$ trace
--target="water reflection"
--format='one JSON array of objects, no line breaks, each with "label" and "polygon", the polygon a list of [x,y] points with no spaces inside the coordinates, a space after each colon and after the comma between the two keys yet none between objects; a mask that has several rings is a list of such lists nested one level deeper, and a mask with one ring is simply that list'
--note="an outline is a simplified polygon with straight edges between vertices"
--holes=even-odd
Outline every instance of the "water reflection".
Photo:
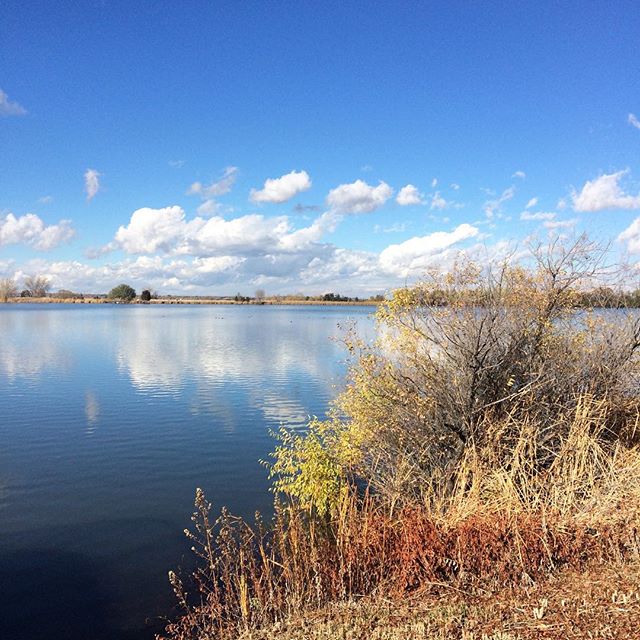
[{"label": "water reflection", "polygon": [[86,434],[92,434],[95,430],[96,425],[100,414],[100,406],[94,392],[88,389],[85,393],[85,414],[87,423]]},{"label": "water reflection", "polygon": [[182,394],[189,385],[195,386],[192,412],[201,415],[208,413],[222,422],[227,430],[233,430],[234,407],[226,406],[229,388],[233,386],[239,392],[245,391],[245,401],[260,409],[268,422],[285,423],[295,426],[306,423],[309,412],[299,400],[299,393],[292,393],[291,379],[314,380],[315,392],[326,398],[333,394],[336,360],[344,356],[340,347],[329,339],[340,332],[336,320],[329,315],[289,312],[270,309],[259,309],[253,312],[233,307],[225,310],[225,314],[203,313],[191,316],[186,323],[182,313],[165,312],[153,315],[142,309],[143,313],[130,313],[118,328],[117,362],[120,370],[126,372],[133,386],[141,392],[157,396]]},{"label": "water reflection", "polygon": [[60,319],[51,314],[21,313],[3,311],[0,314],[0,369],[4,374],[7,380],[12,383],[21,378],[33,379],[41,375],[44,369],[52,367],[63,368],[68,366],[68,356],[53,337],[61,331]]}]

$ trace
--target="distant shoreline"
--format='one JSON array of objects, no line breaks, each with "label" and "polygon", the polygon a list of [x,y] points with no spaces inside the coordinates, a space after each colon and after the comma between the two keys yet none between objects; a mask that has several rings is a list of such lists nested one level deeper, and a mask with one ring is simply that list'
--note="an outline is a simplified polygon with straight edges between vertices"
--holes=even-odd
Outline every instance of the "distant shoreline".
[{"label": "distant shoreline", "polygon": [[26,298],[14,298],[3,304],[98,304],[149,305],[226,305],[249,306],[366,306],[377,307],[381,302],[372,300],[352,301],[293,300],[273,300],[267,299],[262,302],[241,302],[230,299],[204,299],[175,297],[158,299],[147,301],[136,300],[127,303],[103,298],[90,297],[86,298],[57,298],[53,297],[39,298]]}]

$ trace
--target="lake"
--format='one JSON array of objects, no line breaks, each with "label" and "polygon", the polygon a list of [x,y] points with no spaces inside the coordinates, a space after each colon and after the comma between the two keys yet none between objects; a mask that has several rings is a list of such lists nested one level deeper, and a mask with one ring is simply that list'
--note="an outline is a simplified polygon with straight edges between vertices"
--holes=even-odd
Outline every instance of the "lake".
[{"label": "lake", "polygon": [[275,447],[269,431],[283,425],[303,429],[310,414],[322,416],[344,378],[346,353],[337,340],[342,326],[356,320],[363,333],[372,330],[371,307],[271,306],[206,306],[42,305],[0,305],[0,638],[10,640],[141,639],[151,637],[162,616],[172,615],[174,602],[166,573],[190,562],[189,544],[181,531],[190,525],[195,487],[202,487],[216,510],[226,504],[233,513],[251,517],[256,509],[269,513],[272,501],[265,468],[258,463]]}]

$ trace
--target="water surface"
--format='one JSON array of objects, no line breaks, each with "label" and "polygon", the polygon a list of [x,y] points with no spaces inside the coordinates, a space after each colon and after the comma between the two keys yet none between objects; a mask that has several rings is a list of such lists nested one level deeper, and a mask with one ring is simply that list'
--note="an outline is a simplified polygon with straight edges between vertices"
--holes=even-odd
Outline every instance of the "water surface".
[{"label": "water surface", "polygon": [[173,601],[166,579],[167,571],[188,560],[188,546],[181,531],[188,526],[195,487],[203,487],[214,505],[228,505],[233,512],[249,516],[257,509],[268,511],[271,503],[265,469],[258,463],[274,446],[268,431],[282,424],[303,429],[309,415],[322,415],[344,376],[346,354],[334,337],[340,335],[339,325],[355,319],[364,332],[372,326],[369,307],[30,305],[0,305],[0,639],[144,639],[153,631],[144,624],[170,612]]}]

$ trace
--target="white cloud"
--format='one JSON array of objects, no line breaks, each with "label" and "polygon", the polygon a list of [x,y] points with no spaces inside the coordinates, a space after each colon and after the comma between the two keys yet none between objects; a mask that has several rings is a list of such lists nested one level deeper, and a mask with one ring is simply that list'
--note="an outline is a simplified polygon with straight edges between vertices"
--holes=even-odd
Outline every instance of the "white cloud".
[{"label": "white cloud", "polygon": [[186,161],[184,160],[170,160],[168,163],[170,167],[175,168],[181,168],[185,165]]},{"label": "white cloud", "polygon": [[5,277],[9,277],[14,274],[14,270],[15,260],[0,260],[0,276]]},{"label": "white cloud", "polygon": [[390,245],[380,253],[379,259],[381,267],[387,272],[401,276],[407,276],[413,272],[424,269],[433,262],[435,257],[456,244],[479,235],[479,231],[477,227],[465,223],[460,225],[450,232],[439,231],[422,237],[414,237],[402,243]]},{"label": "white cloud", "polygon": [[628,116],[628,123],[632,125],[634,127],[638,129],[640,129],[640,121],[633,113],[629,113]]},{"label": "white cloud", "polygon": [[635,209],[640,208],[640,194],[635,196],[624,193],[619,184],[620,179],[627,174],[628,169],[610,174],[604,174],[592,181],[587,181],[579,193],[572,191],[573,210],[583,212],[595,212],[608,209]]},{"label": "white cloud", "polygon": [[257,214],[245,215],[228,221],[218,216],[207,219],[198,216],[188,221],[183,209],[176,205],[160,209],[144,208],[134,211],[127,225],[119,228],[115,235],[115,243],[126,252],[132,254],[151,254],[159,252],[171,255],[209,256],[246,254],[255,256],[302,251],[320,240],[325,233],[332,232],[340,221],[341,216],[331,211],[322,214],[307,227],[296,230],[292,229],[288,216],[266,217]]},{"label": "white cloud", "polygon": [[17,218],[13,213],[8,213],[4,218],[0,218],[0,246],[14,244],[24,244],[40,251],[47,251],[69,241],[76,234],[69,220],[61,220],[58,224],[46,226],[40,217],[30,212]]},{"label": "white cloud", "polygon": [[517,170],[512,176],[512,178],[516,178],[525,179],[526,177],[526,175],[524,171],[520,170]]},{"label": "white cloud", "polygon": [[203,203],[199,205],[197,209],[197,213],[202,216],[210,216],[221,213],[223,207],[216,200],[212,199],[206,199]]},{"label": "white cloud", "polygon": [[418,205],[423,204],[423,196],[414,185],[408,184],[401,188],[396,198],[396,203],[402,206]]},{"label": "white cloud", "polygon": [[374,233],[398,233],[406,231],[407,225],[406,223],[396,223],[388,227],[384,227],[380,225],[374,225]]},{"label": "white cloud", "polygon": [[89,201],[93,199],[98,192],[100,188],[100,183],[99,179],[101,175],[97,170],[88,168],[84,174],[85,191],[87,195],[87,200]]},{"label": "white cloud", "polygon": [[433,178],[431,182],[431,187],[434,188],[438,185],[438,180],[437,178]]},{"label": "white cloud", "polygon": [[513,198],[515,194],[515,187],[512,186],[503,191],[500,197],[489,201],[485,202],[483,208],[487,218],[492,219],[500,210],[503,203]]},{"label": "white cloud", "polygon": [[436,191],[433,195],[431,200],[430,209],[443,210],[447,208],[451,203],[447,202],[441,195],[439,191]]},{"label": "white cloud", "polygon": [[534,197],[530,199],[525,206],[525,209],[529,209],[533,207],[538,203],[538,198],[536,197]]},{"label": "white cloud", "polygon": [[331,190],[328,195],[326,200],[329,207],[333,210],[340,213],[352,213],[356,214],[373,212],[383,206],[393,194],[393,190],[389,185],[384,182],[380,182],[378,186],[374,187],[361,180],[357,180],[349,184],[343,184]]},{"label": "white cloud", "polygon": [[218,180],[213,182],[209,185],[204,185],[200,182],[195,182],[188,188],[187,195],[199,195],[204,199],[211,199],[228,193],[232,188],[237,178],[238,168],[234,166],[229,166],[224,169],[223,175]]},{"label": "white cloud", "polygon": [[523,211],[520,215],[520,220],[527,221],[550,221],[555,219],[556,214],[552,212],[537,212]]},{"label": "white cloud", "polygon": [[460,189],[460,185],[456,183],[451,183],[450,188],[456,191],[457,191]]},{"label": "white cloud", "polygon": [[281,203],[289,200],[299,193],[308,190],[312,185],[311,180],[306,171],[293,171],[275,179],[267,179],[262,190],[251,189],[250,196],[251,201],[258,203],[264,202],[273,203]]},{"label": "white cloud", "polygon": [[572,219],[568,220],[546,220],[543,224],[545,228],[550,229],[564,229],[573,228],[577,224],[578,220],[576,219]]},{"label": "white cloud", "polygon": [[18,103],[14,101],[10,101],[7,94],[0,88],[0,116],[6,116],[4,117],[26,115],[27,111]]},{"label": "white cloud", "polygon": [[629,227],[628,227],[617,237],[618,241],[627,243],[627,248],[630,253],[640,253],[640,217],[634,220]]}]

